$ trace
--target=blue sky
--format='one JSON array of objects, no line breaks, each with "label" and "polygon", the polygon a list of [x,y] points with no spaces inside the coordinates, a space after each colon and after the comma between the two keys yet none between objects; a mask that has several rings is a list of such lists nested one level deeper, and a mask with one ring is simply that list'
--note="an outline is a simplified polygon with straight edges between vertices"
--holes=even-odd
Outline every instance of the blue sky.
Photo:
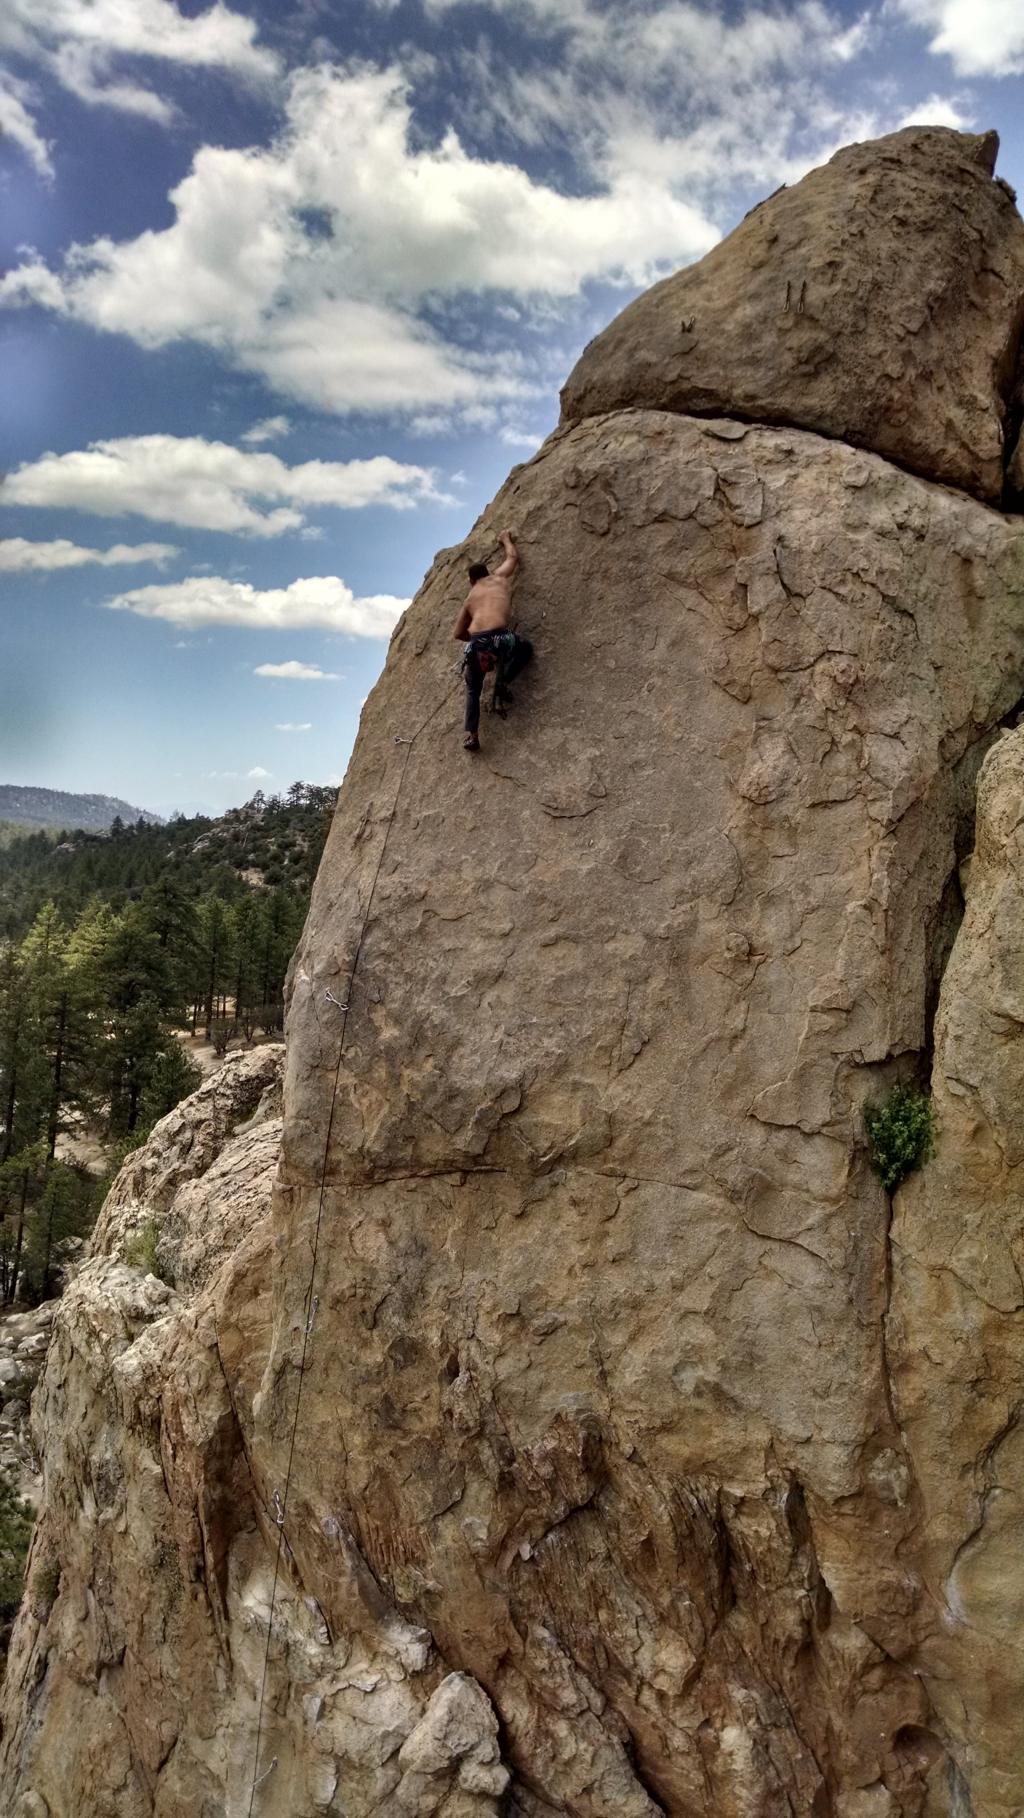
[{"label": "blue sky", "polygon": [[585,341],[647,282],[703,254],[756,200],[848,143],[919,119],[1001,132],[1000,173],[1024,191],[1024,6],[1017,0],[783,0],[745,6],[674,0],[301,0],[288,6],[165,0],[3,0],[0,52],[0,780],[112,793],[155,811],[221,809],[261,788],[340,778],[392,625],[438,549],[459,541],[508,472],[555,424],[558,387]]}]

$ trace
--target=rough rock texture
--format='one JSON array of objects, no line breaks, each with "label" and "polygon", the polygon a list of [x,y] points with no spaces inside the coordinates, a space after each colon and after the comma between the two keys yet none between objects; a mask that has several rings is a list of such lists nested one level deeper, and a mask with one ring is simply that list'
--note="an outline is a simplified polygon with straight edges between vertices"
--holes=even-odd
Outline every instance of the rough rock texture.
[{"label": "rough rock texture", "polygon": [[[218,1818],[247,1812],[273,1580],[273,1516],[254,1502],[238,1407],[251,1408],[270,1340],[268,1211],[281,1134],[279,1101],[283,1049],[277,1044],[231,1060],[163,1122],[117,1177],[84,1265],[63,1298],[33,1415],[47,1480],[4,1695],[19,1721],[5,1724],[0,1809],[31,1818]],[[478,1684],[442,1669],[428,1637],[396,1617],[377,1626],[370,1646],[353,1636],[332,1646],[322,1608],[288,1582],[287,1570],[275,1593],[273,1670],[288,1686],[293,1733],[270,1776],[288,1814],[389,1811],[412,1818],[490,1818],[510,1776],[499,1760],[496,1717]],[[127,1262],[146,1236],[173,1285]],[[337,1756],[346,1760],[346,1807],[336,1805]]]},{"label": "rough rock texture", "polygon": [[936,1024],[933,1090],[939,1126],[937,1160],[900,1190],[893,1227],[893,1287],[890,1335],[898,1409],[919,1490],[922,1526],[914,1545],[931,1605],[931,1624],[920,1654],[936,1703],[957,1747],[976,1813],[1001,1818],[1024,1811],[1024,1751],[1020,1741],[1024,1702],[1024,1558],[1020,1541],[1024,1528],[1024,1304],[1024,889],[1024,731],[1006,735],[988,756],[979,782],[977,844],[966,881],[967,911],[945,974]]},{"label": "rough rock texture", "polygon": [[[791,189],[784,188],[752,211],[735,231],[703,260],[658,284],[625,309],[586,349],[563,391],[563,422],[635,405],[699,413],[720,411],[769,422],[794,423],[880,452],[917,472],[964,487],[980,497],[999,501],[1021,416],[1012,403],[1024,297],[1024,228],[1007,186],[993,180],[997,135],[975,137],[936,127],[912,127],[879,141],[847,147]],[[1024,490],[1024,466],[1014,484]]]},{"label": "rough rock texture", "polygon": [[[797,433],[626,411],[558,435],[497,499],[491,519],[516,522],[525,556],[519,607],[538,644],[538,672],[514,719],[492,724],[481,764],[458,753],[443,653],[462,558],[443,558],[394,639],[385,676],[368,705],[295,969],[279,1213],[293,1262],[282,1271],[275,1349],[249,1443],[265,1496],[284,1481],[310,1241],[328,1163],[317,1289],[321,1311],[308,1363],[287,1527],[302,1579],[340,1629],[331,1586],[340,1527],[403,1618],[427,1627],[448,1664],[477,1678],[498,1710],[517,1784],[551,1810],[577,1814],[950,1811],[959,1772],[914,1657],[931,1615],[908,1548],[920,1515],[911,1462],[892,1411],[884,1341],[889,1203],[866,1163],[859,1110],[898,1056],[926,1049],[930,996],[946,949],[958,819],[988,729],[1018,701],[1024,678],[1024,535],[988,509],[840,445]],[[332,1101],[346,975],[359,952],[334,1107]]]},{"label": "rough rock texture", "polygon": [[[116,1190],[90,1260],[62,1305],[36,1410],[48,1489],[4,1702],[0,1801],[42,1800],[50,1818],[343,1818],[655,1818],[1008,1818],[1021,1807],[1012,1750],[1013,1672],[996,1645],[1012,1619],[1017,1409],[1012,1241],[953,1256],[942,1169],[958,1184],[975,1164],[965,1127],[896,1216],[864,1154],[863,1102],[930,1061],[932,1014],[961,909],[957,865],[970,845],[976,772],[1024,693],[1024,524],[880,458],[806,431],[624,408],[562,429],[508,483],[469,541],[476,556],[500,523],[515,524],[523,557],[517,604],[538,651],[510,719],[485,721],[483,756],[463,755],[449,625],[463,593],[465,549],[442,554],[393,639],[384,676],[368,702],[292,976],[282,1154],[271,1218],[262,1217],[273,1142],[191,1102]],[[1013,1169],[1009,1100],[999,1110],[981,1034],[967,1034],[967,1084],[994,1134],[985,1165]],[[175,1290],[119,1260],[151,1220]],[[944,984],[939,1036],[953,1028],[967,932]],[[1007,862],[979,850],[977,889]]]},{"label": "rough rock texture", "polygon": [[0,1315],[0,1467],[11,1472],[17,1484],[19,1494],[34,1504],[38,1501],[41,1485],[39,1462],[30,1434],[28,1420],[29,1403],[43,1366],[57,1303],[51,1300],[36,1307]]},{"label": "rough rock texture", "polygon": [[[15,1737],[5,1723],[5,1740],[18,1751],[7,1763],[0,1809],[94,1818],[131,1818],[149,1812],[183,1712],[207,1735],[221,1641],[218,1547],[232,1524],[231,1413],[217,1347],[215,1293],[193,1307],[165,1282],[122,1260],[149,1229],[161,1248],[174,1226],[185,1231],[199,1194],[208,1189],[197,1240],[207,1244],[214,1290],[222,1222],[233,1227],[236,1276],[244,1282],[253,1252],[260,1253],[258,1220],[267,1212],[280,1135],[280,1118],[244,1128],[281,1079],[281,1045],[232,1061],[159,1125],[146,1147],[128,1159],[110,1194],[88,1258],[59,1302],[45,1373],[33,1405],[35,1441],[44,1463],[43,1507],[29,1560],[28,1586],[8,1664],[5,1696],[18,1704],[26,1727]],[[231,1197],[219,1201],[209,1189],[218,1172],[231,1183]],[[257,1311],[242,1304],[238,1315],[244,1327]],[[245,1527],[247,1499],[241,1495],[236,1518]],[[20,1773],[20,1752],[28,1752],[29,1773]]]}]

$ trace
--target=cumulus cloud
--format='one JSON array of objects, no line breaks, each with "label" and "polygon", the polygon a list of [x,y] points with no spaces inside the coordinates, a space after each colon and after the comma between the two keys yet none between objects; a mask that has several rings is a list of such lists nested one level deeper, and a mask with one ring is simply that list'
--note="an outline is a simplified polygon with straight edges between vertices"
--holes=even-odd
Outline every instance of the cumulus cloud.
[{"label": "cumulus cloud", "polygon": [[929,48],[934,54],[948,56],[958,74],[965,76],[1005,76],[1024,73],[1024,11],[1017,0],[891,0],[892,8],[912,24],[931,32]]},{"label": "cumulus cloud", "polygon": [[252,780],[267,780],[274,774],[260,765],[255,765],[246,772],[247,779]]},{"label": "cumulus cloud", "polygon": [[40,132],[30,109],[32,94],[28,84],[20,81],[9,71],[0,70],[0,140],[6,139],[18,147],[25,154],[41,176],[49,179],[54,175],[50,147]]},{"label": "cumulus cloud", "polygon": [[[264,81],[279,73],[279,59],[257,42],[258,28],[253,20],[231,9],[221,1],[191,17],[169,0],[12,0],[6,0],[0,14],[0,51],[44,67],[64,88],[89,105],[104,105],[167,125],[175,115],[166,99],[149,88],[138,74],[126,74],[122,65],[138,59],[156,59],[168,65],[221,70],[250,81]],[[0,125],[39,166],[41,140],[30,115],[20,134],[11,128],[0,98]]]},{"label": "cumulus cloud", "polygon": [[307,510],[323,507],[355,509],[378,504],[401,510],[424,500],[451,502],[436,488],[430,471],[382,456],[346,462],[311,461],[290,466],[274,455],[192,437],[145,435],[94,442],[86,450],[47,454],[14,470],[0,485],[0,504],[70,509],[106,516],[134,515],[195,528],[272,536],[303,526]]},{"label": "cumulus cloud", "polygon": [[909,109],[897,123],[897,127],[916,125],[929,125],[944,126],[959,130],[969,129],[973,123],[973,116],[966,111],[958,99],[933,94],[924,101]]},{"label": "cumulus cloud", "polygon": [[274,726],[276,731],[284,733],[301,733],[306,732],[312,729],[312,722],[294,723],[287,722],[285,723],[278,723]]},{"label": "cumulus cloud", "polygon": [[285,588],[258,589],[251,584],[214,576],[193,576],[178,582],[152,585],[127,591],[105,602],[109,608],[190,628],[217,624],[258,630],[291,630],[313,628],[364,638],[388,638],[409,601],[389,595],[358,596],[337,576],[298,579]]},{"label": "cumulus cloud", "polygon": [[257,666],[252,673],[257,675],[277,679],[303,681],[335,681],[343,679],[338,674],[324,671],[317,666],[293,660],[280,663],[265,663]]},{"label": "cumulus cloud", "polygon": [[172,225],[119,243],[106,236],[73,249],[59,273],[31,256],[0,282],[0,302],[39,302],[106,331],[124,333],[147,347],[187,338],[206,343],[283,392],[337,410],[444,408],[528,393],[531,384],[512,356],[486,357],[477,350],[474,325],[446,337],[418,313],[438,299],[504,291],[569,298],[593,277],[635,284],[708,250],[718,236],[710,220],[657,176],[621,167],[580,196],[564,195],[513,164],[471,156],[452,129],[430,145],[414,129],[408,90],[399,71],[325,68],[299,70],[289,85],[286,124],[276,141],[264,148],[203,147],[171,195]]},{"label": "cumulus cloud", "polygon": [[[40,306],[151,348],[193,340],[288,398],[341,412],[401,413],[426,433],[440,433],[484,408],[514,413],[551,384],[551,326],[572,319],[575,302],[595,280],[633,288],[708,251],[738,197],[796,179],[845,141],[894,128],[906,110],[896,86],[872,85],[865,108],[854,106],[854,64],[896,9],[948,43],[968,0],[886,0],[851,19],[835,0],[753,0],[739,11],[693,0],[644,0],[618,7],[601,0],[474,0],[474,32],[450,43],[436,69],[424,47],[404,51],[404,68],[322,65],[296,70],[282,87],[282,123],[269,143],[246,147],[204,144],[169,197],[167,224],[119,241],[107,235],[77,246],[54,268],[30,251],[0,281],[0,304]],[[177,8],[166,0],[13,0],[15,18],[33,17],[31,43],[42,43],[40,19],[51,19],[72,81],[115,80],[71,68],[88,35],[80,18],[118,12],[121,54],[130,55],[139,17],[160,21],[167,45],[179,45]],[[272,61],[248,21],[221,4],[186,22],[190,35],[204,22],[208,56],[243,74],[268,74]],[[985,41],[1015,55],[1015,0],[970,0],[971,17],[1005,21]],[[486,23],[488,10],[521,27],[526,53],[513,63]],[[269,417],[241,438],[251,451],[284,431]],[[424,0],[427,30],[440,27],[457,0]],[[953,121],[957,100],[932,95],[926,117]],[[456,94],[458,127],[430,125]],[[549,155],[559,185],[534,175]]]},{"label": "cumulus cloud", "polygon": [[507,424],[499,432],[499,440],[507,446],[525,449],[529,451],[538,448],[544,439],[541,435],[520,427],[514,424]]},{"label": "cumulus cloud", "polygon": [[283,414],[260,420],[241,436],[241,441],[250,446],[260,445],[268,441],[281,439],[290,433],[292,427],[290,419]]},{"label": "cumulus cloud", "polygon": [[0,539],[0,572],[45,572],[87,565],[111,566],[150,563],[162,564],[180,554],[175,546],[157,543],[134,545],[117,544],[105,550],[80,546],[66,539],[47,541],[32,541],[21,538]]}]

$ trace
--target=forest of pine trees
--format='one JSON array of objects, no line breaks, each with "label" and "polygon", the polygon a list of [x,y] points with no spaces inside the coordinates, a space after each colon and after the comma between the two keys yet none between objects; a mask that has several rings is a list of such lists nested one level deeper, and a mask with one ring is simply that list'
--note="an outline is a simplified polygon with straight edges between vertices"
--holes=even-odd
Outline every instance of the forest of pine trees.
[{"label": "forest of pine trees", "polygon": [[284,799],[259,796],[220,820],[179,818],[165,826],[115,824],[110,833],[30,834],[0,851],[0,1303],[44,1298],[54,1290],[55,1273],[68,1238],[84,1235],[95,1216],[104,1183],[59,1155],[61,1133],[85,1128],[105,1142],[113,1166],[201,1078],[180,1036],[204,1034],[222,1054],[231,1040],[251,1041],[281,1031],[285,972],[300,933],[335,791],[297,783]]}]

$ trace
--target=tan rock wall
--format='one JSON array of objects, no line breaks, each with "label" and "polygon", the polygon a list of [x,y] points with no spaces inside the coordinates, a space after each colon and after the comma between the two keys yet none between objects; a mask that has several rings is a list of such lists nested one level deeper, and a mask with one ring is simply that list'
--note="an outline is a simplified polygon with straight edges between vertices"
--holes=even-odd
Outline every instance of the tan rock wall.
[{"label": "tan rock wall", "polygon": [[[287,1243],[273,1356],[249,1440],[265,1497],[284,1480],[309,1254],[329,1124],[315,1339],[310,1352],[288,1526],[302,1576],[330,1615],[339,1524],[404,1617],[429,1629],[448,1664],[475,1676],[501,1716],[517,1783],[556,1811],[584,1813],[952,1810],[944,1732],[914,1666],[923,1590],[905,1551],[919,1517],[911,1463],[892,1415],[885,1350],[888,1204],[863,1155],[859,1109],[897,1055],[924,1049],[929,982],[953,851],[958,765],[1020,694],[1024,666],[1021,532],[996,514],[851,450],[807,435],[627,411],[556,436],[501,494],[486,522],[516,524],[524,555],[518,607],[539,649],[536,673],[508,721],[487,724],[482,761],[459,752],[446,645],[462,557],[443,556],[400,629],[365,716],[294,972],[279,1213]],[[360,957],[331,1120],[344,985],[357,947]]]}]

